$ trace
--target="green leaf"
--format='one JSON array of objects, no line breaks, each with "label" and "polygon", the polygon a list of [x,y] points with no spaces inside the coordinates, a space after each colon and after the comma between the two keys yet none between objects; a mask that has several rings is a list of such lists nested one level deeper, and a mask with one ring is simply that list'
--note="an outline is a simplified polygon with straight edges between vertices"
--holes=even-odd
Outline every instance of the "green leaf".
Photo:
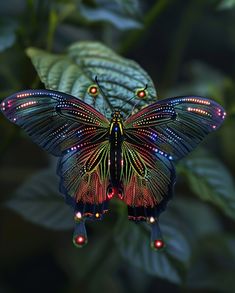
[{"label": "green leaf", "polygon": [[128,1],[118,0],[114,1],[104,0],[95,0],[93,6],[90,6],[84,3],[84,1],[78,1],[80,2],[78,6],[79,12],[84,18],[90,22],[107,22],[113,25],[120,30],[124,30],[137,29],[142,27],[142,25],[137,19],[137,15],[134,15],[134,11],[139,17],[138,4],[136,0]]},{"label": "green leaf", "polygon": [[20,187],[6,203],[6,207],[10,208],[22,216],[27,220],[34,223],[51,229],[58,230],[62,230],[69,229],[73,227],[73,214],[71,209],[67,205],[64,201],[63,196],[59,192],[59,180],[56,174],[55,170],[46,169],[39,172],[34,175]]},{"label": "green leaf", "polygon": [[218,8],[222,10],[229,9],[230,9],[234,8],[235,4],[235,0],[222,0],[219,5]]},{"label": "green leaf", "polygon": [[[123,111],[130,112],[136,103],[141,107],[150,102],[156,99],[156,92],[152,81],[146,72],[135,62],[121,57],[105,46],[97,42],[78,42],[69,47],[67,54],[63,55],[50,54],[48,52],[33,48],[29,48],[27,51],[28,56],[30,57],[38,73],[41,80],[45,85],[45,87],[53,90],[57,90],[68,93],[83,100],[97,108],[105,114],[108,108],[120,107]],[[87,93],[88,87],[93,84],[96,76],[100,86],[105,95],[104,98],[101,93],[95,100]],[[136,97],[136,89],[143,88],[147,85],[148,96],[141,100]]]},{"label": "green leaf", "polygon": [[147,273],[153,275],[166,279],[174,283],[182,283],[182,278],[181,273],[186,268],[190,255],[190,249],[189,244],[183,233],[182,229],[178,222],[177,218],[174,218],[170,213],[166,212],[160,221],[162,230],[166,244],[166,247],[160,251],[153,251],[150,247],[150,227],[146,224],[137,224],[127,221],[126,216],[121,218],[115,230],[115,234],[116,242],[122,256],[132,264],[143,270]]},{"label": "green leaf", "polygon": [[173,216],[177,218],[179,222],[184,224],[184,229],[187,233],[187,237],[192,241],[192,245],[197,245],[198,241],[199,243],[201,238],[207,235],[218,233],[221,233],[222,227],[217,215],[211,207],[198,199],[187,198],[187,196],[179,198],[177,195],[174,199],[170,204],[168,209]]},{"label": "green leaf", "polygon": [[17,25],[15,21],[6,19],[1,19],[0,22],[0,52],[2,52],[7,49],[11,47],[15,42],[16,38],[16,31]]},{"label": "green leaf", "polygon": [[199,152],[194,152],[194,154],[186,160],[179,164],[179,172],[180,172],[187,177],[189,185],[192,190],[197,196],[206,201],[210,202],[214,204],[222,210],[225,214],[234,219],[235,219],[235,187],[233,179],[230,173],[226,167],[217,159],[209,156],[206,153],[202,154]]},{"label": "green leaf", "polygon": [[201,240],[198,246],[193,259],[189,268],[186,284],[187,287],[193,289],[205,289],[216,290],[212,292],[232,292],[235,284],[234,280],[235,262],[235,252],[234,250],[235,240],[234,236],[230,235],[226,235],[222,234],[218,235],[214,235]]}]

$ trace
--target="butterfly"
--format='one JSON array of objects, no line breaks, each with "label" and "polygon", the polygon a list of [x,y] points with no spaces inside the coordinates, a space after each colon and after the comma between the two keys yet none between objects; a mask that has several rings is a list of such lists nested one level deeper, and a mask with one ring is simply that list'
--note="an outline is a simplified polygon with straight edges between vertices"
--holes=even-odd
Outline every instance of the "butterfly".
[{"label": "butterfly", "polygon": [[[167,203],[172,196],[176,176],[173,162],[183,158],[199,144],[207,134],[219,128],[227,114],[219,104],[212,100],[198,96],[185,96],[159,100],[124,119],[121,109],[114,109],[109,119],[90,105],[75,97],[65,93],[49,90],[26,90],[12,95],[1,102],[1,111],[9,120],[23,128],[32,139],[36,143],[51,154],[59,158],[58,165],[58,174],[60,178],[60,190],[64,195],[67,203],[73,207],[74,211],[75,227],[73,237],[73,243],[78,247],[84,246],[87,242],[87,235],[85,227],[85,220],[101,220],[103,216],[108,210],[108,202],[115,197],[125,202],[128,208],[128,219],[135,221],[146,221],[151,227],[151,247],[156,250],[165,246],[159,225],[159,215],[166,207]],[[99,85],[92,85],[87,88],[87,92],[94,97],[99,94]],[[136,90],[136,96],[140,98],[147,96],[147,88]]]}]

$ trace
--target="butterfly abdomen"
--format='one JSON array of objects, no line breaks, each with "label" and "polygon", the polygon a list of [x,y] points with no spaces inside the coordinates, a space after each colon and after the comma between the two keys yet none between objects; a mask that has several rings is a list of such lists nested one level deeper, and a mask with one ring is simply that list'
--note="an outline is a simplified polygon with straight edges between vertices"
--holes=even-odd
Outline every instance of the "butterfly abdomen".
[{"label": "butterfly abdomen", "polygon": [[110,198],[114,196],[117,196],[122,197],[122,189],[121,177],[123,165],[122,149],[123,137],[124,137],[123,132],[123,126],[121,117],[120,112],[115,112],[110,123],[109,135],[110,149],[109,167],[110,173],[110,185],[109,185],[107,193]]}]

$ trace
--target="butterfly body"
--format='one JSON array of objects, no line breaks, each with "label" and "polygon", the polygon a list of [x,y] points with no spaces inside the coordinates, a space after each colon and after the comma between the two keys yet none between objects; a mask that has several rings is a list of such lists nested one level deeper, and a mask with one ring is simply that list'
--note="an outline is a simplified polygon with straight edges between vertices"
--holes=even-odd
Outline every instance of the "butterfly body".
[{"label": "butterfly body", "polygon": [[107,195],[110,200],[113,196],[119,196],[119,198],[122,198],[122,195],[123,191],[121,179],[122,175],[123,164],[122,145],[124,138],[123,119],[121,114],[120,111],[115,111],[114,113],[113,111],[111,122],[110,120],[109,135],[110,151],[109,164],[110,184],[107,191]]},{"label": "butterfly body", "polygon": [[112,197],[118,197],[128,205],[128,219],[136,221],[143,220],[149,222],[152,227],[152,242],[154,247],[158,249],[161,233],[157,222],[159,215],[165,208],[172,195],[175,181],[175,170],[172,162],[181,159],[196,147],[206,135],[215,130],[222,124],[226,114],[221,106],[214,101],[206,98],[193,96],[169,98],[152,104],[125,119],[122,116],[119,110],[114,111],[110,120],[91,106],[73,96],[59,92],[47,90],[29,90],[14,94],[4,100],[1,104],[1,110],[8,119],[23,128],[37,144],[53,155],[59,157],[58,172],[60,179],[60,191],[64,194],[67,201],[74,209],[76,224],[74,239],[75,244],[80,247],[86,243],[87,239],[84,223],[86,219],[100,220],[102,216],[108,209],[107,204]]}]

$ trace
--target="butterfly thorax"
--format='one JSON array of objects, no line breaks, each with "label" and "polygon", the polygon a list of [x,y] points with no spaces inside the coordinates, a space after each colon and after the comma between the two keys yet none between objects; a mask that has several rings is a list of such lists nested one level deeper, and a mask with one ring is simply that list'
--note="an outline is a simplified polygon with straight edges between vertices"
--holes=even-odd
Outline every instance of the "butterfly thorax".
[{"label": "butterfly thorax", "polygon": [[121,196],[122,194],[122,187],[121,178],[123,161],[122,158],[122,144],[124,135],[123,128],[123,120],[120,111],[114,111],[110,122],[109,132],[110,152],[110,161],[109,159],[110,165],[110,193],[112,193],[112,196],[118,195]]}]

